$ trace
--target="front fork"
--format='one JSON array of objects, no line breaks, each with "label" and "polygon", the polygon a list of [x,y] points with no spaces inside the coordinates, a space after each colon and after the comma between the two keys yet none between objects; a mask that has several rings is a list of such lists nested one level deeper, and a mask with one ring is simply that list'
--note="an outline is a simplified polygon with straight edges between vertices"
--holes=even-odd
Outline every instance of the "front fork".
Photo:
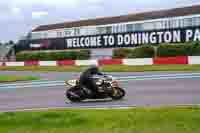
[{"label": "front fork", "polygon": [[116,89],[120,87],[119,86],[118,82],[114,80],[114,81],[111,82],[112,90],[114,94],[113,95],[119,94],[118,93],[118,89]]},{"label": "front fork", "polygon": [[111,86],[114,88],[120,87],[119,86],[118,82],[114,80],[114,81],[111,82]]}]

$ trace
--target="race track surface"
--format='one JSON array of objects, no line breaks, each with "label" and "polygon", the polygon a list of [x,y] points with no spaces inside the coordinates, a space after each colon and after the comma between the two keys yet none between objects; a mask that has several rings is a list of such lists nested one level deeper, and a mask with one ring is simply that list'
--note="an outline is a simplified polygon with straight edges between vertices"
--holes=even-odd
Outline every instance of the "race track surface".
[{"label": "race track surface", "polygon": [[[21,110],[25,109],[48,108],[72,107],[75,108],[100,108],[109,107],[107,108],[116,107],[152,106],[173,105],[177,105],[200,104],[200,78],[184,78],[182,79],[173,79],[151,80],[131,80],[123,82],[120,82],[120,84],[126,91],[127,95],[123,100],[117,101],[104,100],[98,101],[88,101],[81,103],[70,103],[65,97],[65,86],[61,85],[49,87],[31,87],[27,88],[7,89],[0,90],[0,112]],[[79,73],[61,73],[57,72],[53,73],[27,72],[0,72],[0,74],[9,75],[35,75],[39,76],[44,79],[53,80],[63,80],[78,77]],[[149,72],[147,73],[110,73],[116,77],[119,76],[134,76],[160,74],[164,75],[169,73],[161,72]],[[178,74],[176,73],[170,73],[171,74]]]}]

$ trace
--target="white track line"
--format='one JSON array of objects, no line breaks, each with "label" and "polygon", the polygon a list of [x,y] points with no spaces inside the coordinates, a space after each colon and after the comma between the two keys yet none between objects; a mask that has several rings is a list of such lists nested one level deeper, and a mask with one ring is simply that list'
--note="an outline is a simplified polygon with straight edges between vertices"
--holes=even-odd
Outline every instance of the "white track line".
[{"label": "white track line", "polygon": [[[139,76],[131,76],[123,77],[119,77],[115,80],[121,81],[119,82],[124,82],[134,80],[155,80],[172,79],[178,79],[195,78],[200,78],[200,73],[191,73],[189,74],[173,74],[159,75],[155,75]],[[38,82],[21,83],[4,84],[0,84],[0,89],[7,89],[14,88],[12,89],[23,88],[40,87],[43,87],[64,86],[65,81],[36,81]]]},{"label": "white track line", "polygon": [[171,104],[168,104],[164,105],[150,105],[134,106],[126,106],[116,105],[112,105],[109,107],[105,107],[91,106],[87,106],[71,107],[55,107],[39,108],[32,108],[22,109],[18,109],[11,111],[13,110],[4,111],[0,111],[0,113],[9,112],[18,112],[35,111],[40,111],[57,110],[67,109],[70,110],[68,109],[84,110],[89,110],[87,109],[94,110],[101,110],[118,109],[123,109],[127,110],[125,109],[143,108],[147,107],[152,108],[157,108],[174,107],[178,108],[187,107],[192,107],[194,106],[200,108],[200,104],[173,104],[169,105]]}]

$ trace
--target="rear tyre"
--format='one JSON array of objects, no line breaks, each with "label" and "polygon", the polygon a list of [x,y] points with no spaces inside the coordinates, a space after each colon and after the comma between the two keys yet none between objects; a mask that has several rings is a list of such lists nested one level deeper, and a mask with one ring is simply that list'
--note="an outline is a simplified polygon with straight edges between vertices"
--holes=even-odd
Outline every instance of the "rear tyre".
[{"label": "rear tyre", "polygon": [[109,96],[114,100],[118,100],[122,99],[125,95],[125,93],[124,89],[118,87],[113,89],[114,90],[112,94]]},{"label": "rear tyre", "polygon": [[66,98],[67,98],[72,102],[81,102],[82,100],[78,92],[78,89],[75,87],[74,87],[70,88],[70,89],[66,91]]}]

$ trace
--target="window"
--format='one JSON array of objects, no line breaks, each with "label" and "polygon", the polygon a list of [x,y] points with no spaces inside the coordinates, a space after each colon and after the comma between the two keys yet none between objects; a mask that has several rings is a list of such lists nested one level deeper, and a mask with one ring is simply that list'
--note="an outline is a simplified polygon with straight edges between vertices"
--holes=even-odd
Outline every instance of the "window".
[{"label": "window", "polygon": [[179,21],[179,27],[182,27],[180,28],[184,27],[184,20],[182,19],[177,20]]},{"label": "window", "polygon": [[86,35],[87,29],[85,28],[80,28],[80,35]]},{"label": "window", "polygon": [[88,29],[88,33],[89,35],[93,35],[97,34],[97,29],[94,27],[92,27]]},{"label": "window", "polygon": [[134,24],[134,30],[137,31],[142,31],[143,29],[142,24],[138,23],[136,24]]},{"label": "window", "polygon": [[172,25],[171,23],[171,28],[179,28],[180,26],[179,25],[179,21],[177,20],[173,20],[171,21]]},{"label": "window", "polygon": [[75,36],[79,36],[80,34],[80,28],[74,28],[74,34]]},{"label": "window", "polygon": [[121,25],[120,26],[120,31],[118,32],[126,32],[127,30],[127,28],[125,24]]},{"label": "window", "polygon": [[93,35],[98,34],[97,28],[95,27],[82,27],[84,28],[79,28],[79,35]]},{"label": "window", "polygon": [[97,34],[106,34],[106,28],[104,27],[97,27]]},{"label": "window", "polygon": [[126,27],[126,31],[128,32],[132,32],[133,30],[133,24],[127,24]]},{"label": "window", "polygon": [[145,30],[151,30],[155,29],[154,24],[154,22],[147,22],[149,23],[144,23],[142,24],[142,28]]},{"label": "window", "polygon": [[106,29],[106,33],[108,34],[112,33],[112,27],[110,26],[105,27]]},{"label": "window", "polygon": [[121,32],[122,31],[123,32],[127,32],[127,28],[125,24],[123,25],[122,26]]},{"label": "window", "polygon": [[193,18],[192,19],[192,26],[200,26],[200,17],[195,17]]},{"label": "window", "polygon": [[162,21],[157,21],[159,22],[154,22],[154,29],[158,30],[159,29],[163,29]]},{"label": "window", "polygon": [[120,25],[116,25],[112,26],[112,33],[117,33],[126,32],[127,30],[127,28],[125,24],[118,24]]},{"label": "window", "polygon": [[42,33],[44,34],[44,38],[48,38],[48,33],[46,32]]},{"label": "window", "polygon": [[187,27],[192,26],[192,18],[188,18],[184,19],[184,27]]},{"label": "window", "polygon": [[165,29],[169,29],[170,27],[170,21],[169,20],[165,20],[164,23],[164,27]]},{"label": "window", "polygon": [[70,29],[65,29],[64,32],[65,36],[72,36],[72,30]]},{"label": "window", "polygon": [[161,22],[161,29],[165,29],[165,21],[163,19]]},{"label": "window", "polygon": [[62,37],[62,32],[61,31],[57,31],[57,37]]},{"label": "window", "polygon": [[112,33],[118,33],[119,31],[119,26],[117,24],[116,26],[112,26]]},{"label": "window", "polygon": [[117,28],[119,27],[113,26],[112,27],[112,33],[116,33],[118,31]]},{"label": "window", "polygon": [[42,38],[42,34],[39,32],[34,32],[36,33],[31,33],[31,39],[38,39]]},{"label": "window", "polygon": [[200,17],[197,18],[197,24],[196,22],[197,26],[200,26]]}]

